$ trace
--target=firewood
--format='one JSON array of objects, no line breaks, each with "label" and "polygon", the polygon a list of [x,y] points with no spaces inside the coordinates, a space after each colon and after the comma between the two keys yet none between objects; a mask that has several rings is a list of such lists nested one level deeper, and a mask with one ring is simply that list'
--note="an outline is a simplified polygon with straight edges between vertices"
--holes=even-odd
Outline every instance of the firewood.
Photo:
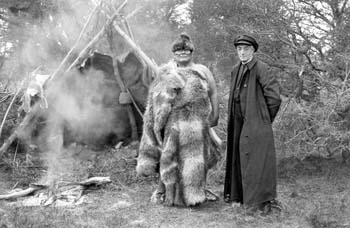
[{"label": "firewood", "polygon": [[112,182],[110,178],[111,177],[92,177],[83,181],[77,182],[61,182],[57,183],[58,187],[61,186],[61,187],[68,186],[78,185],[82,186],[87,187],[91,185],[101,185],[105,184],[110,183]]},{"label": "firewood", "polygon": [[[77,187],[73,189],[77,190],[75,189],[82,189],[80,190],[87,189],[89,186],[94,185],[99,186],[105,184],[110,183],[112,182],[110,178],[111,177],[92,177],[83,181],[77,182],[64,182],[58,183],[58,184],[57,188],[71,186],[77,185],[81,187]],[[17,198],[26,196],[35,192],[39,190],[47,189],[51,189],[49,185],[41,184],[30,184],[29,188],[9,193],[9,194],[0,195],[0,200],[16,199]],[[65,195],[70,190],[65,190],[67,191],[60,193],[62,194],[58,194],[58,196]],[[57,196],[52,196],[47,199],[47,202],[54,199]],[[51,204],[52,202],[51,203],[47,203],[47,204]]]},{"label": "firewood", "polygon": [[78,182],[79,185],[88,186],[93,184],[96,185],[100,185],[108,183],[111,183],[112,182],[110,178],[111,177],[92,177],[80,182]]},{"label": "firewood", "polygon": [[16,199],[17,198],[26,196],[33,193],[38,190],[40,190],[46,188],[46,186],[40,185],[33,185],[28,188],[27,189],[14,192],[4,195],[0,195],[0,200]]}]

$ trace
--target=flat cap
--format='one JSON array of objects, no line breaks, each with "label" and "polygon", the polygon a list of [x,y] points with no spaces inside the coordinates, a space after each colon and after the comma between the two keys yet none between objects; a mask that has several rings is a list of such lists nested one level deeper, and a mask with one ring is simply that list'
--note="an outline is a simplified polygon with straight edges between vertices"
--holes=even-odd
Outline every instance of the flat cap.
[{"label": "flat cap", "polygon": [[239,45],[249,45],[254,47],[255,52],[257,51],[259,46],[256,40],[251,36],[244,34],[242,35],[240,35],[236,37],[234,41],[234,45],[235,47]]}]

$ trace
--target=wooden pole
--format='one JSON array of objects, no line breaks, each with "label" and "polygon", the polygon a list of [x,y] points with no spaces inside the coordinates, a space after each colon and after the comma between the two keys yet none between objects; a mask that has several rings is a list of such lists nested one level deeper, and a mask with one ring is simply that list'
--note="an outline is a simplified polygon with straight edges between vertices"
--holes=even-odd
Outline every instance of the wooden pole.
[{"label": "wooden pole", "polygon": [[148,66],[155,72],[157,72],[157,65],[145,54],[141,49],[126,33],[115,23],[114,22],[114,27],[115,29],[120,35],[131,47],[141,59],[143,59]]},{"label": "wooden pole", "polygon": [[[135,117],[134,113],[132,109],[132,105],[130,104],[126,104],[125,106],[127,111],[131,128],[132,132],[132,136],[131,137],[133,141],[138,140],[137,126]],[[122,92],[126,93],[127,91],[119,73],[119,71],[116,65],[117,64],[113,64],[115,65],[114,69],[115,73],[115,76],[119,86],[120,86]]]},{"label": "wooden pole", "polygon": [[[131,129],[132,130],[131,137],[133,141],[138,140],[137,126],[135,116],[133,112],[131,104],[121,104],[122,106],[126,108]],[[125,86],[123,79],[121,78],[117,62],[117,60],[116,56],[113,56],[113,63],[114,75],[118,85],[122,93],[126,94],[127,93],[127,89]],[[112,53],[116,53],[116,51],[117,51],[113,42],[113,38],[111,37],[107,37],[109,38],[108,40],[110,48],[112,52]],[[120,93],[119,97],[121,95]]]},{"label": "wooden pole", "polygon": [[87,27],[91,20],[93,16],[97,11],[99,9],[99,5],[96,5],[90,14],[87,20],[84,25],[84,26],[75,42],[65,57],[61,62],[57,69],[54,72],[48,79],[47,81],[52,79],[56,77],[56,76],[64,71],[63,68],[67,62],[69,58],[73,52],[75,50],[87,28]]},{"label": "wooden pole", "polygon": [[[117,9],[113,15],[109,19],[103,27],[88,44],[83,49],[79,54],[77,58],[71,64],[65,72],[69,71],[70,70],[77,65],[78,62],[82,59],[86,58],[86,57],[91,49],[105,34],[105,32],[108,26],[115,20],[119,13],[125,6],[128,0],[125,0]],[[95,7],[96,8],[98,5],[95,6]]]}]

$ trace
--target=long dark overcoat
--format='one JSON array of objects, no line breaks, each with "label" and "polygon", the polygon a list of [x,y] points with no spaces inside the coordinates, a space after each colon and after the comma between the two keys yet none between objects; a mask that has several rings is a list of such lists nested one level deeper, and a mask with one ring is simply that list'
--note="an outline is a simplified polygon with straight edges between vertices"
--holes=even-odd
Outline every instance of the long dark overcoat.
[{"label": "long dark overcoat", "polygon": [[[267,65],[254,58],[248,65],[248,70],[245,71],[244,76],[246,79],[241,87],[240,94],[241,108],[244,119],[239,144],[243,198],[243,203],[250,205],[261,203],[276,198],[276,159],[274,141],[272,127],[272,122],[278,112],[281,102],[279,84],[273,76],[268,74]],[[232,191],[230,186],[233,182],[237,183],[240,180],[235,180],[230,171],[229,166],[233,166],[235,155],[233,140],[233,132],[235,129],[233,118],[233,93],[237,78],[239,68],[241,63],[239,63],[233,69],[231,73],[231,90],[228,107],[227,159],[224,195],[237,195],[237,193]]]}]

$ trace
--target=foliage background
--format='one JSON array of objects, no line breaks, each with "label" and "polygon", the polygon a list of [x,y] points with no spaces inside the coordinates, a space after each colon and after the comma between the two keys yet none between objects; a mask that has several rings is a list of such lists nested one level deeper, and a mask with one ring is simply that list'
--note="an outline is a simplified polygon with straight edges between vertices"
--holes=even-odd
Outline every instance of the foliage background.
[{"label": "foliage background", "polygon": [[[220,94],[220,123],[217,129],[221,137],[225,140],[226,130],[226,112],[231,69],[237,61],[233,41],[237,34],[248,33],[256,37],[260,46],[256,56],[269,65],[271,73],[277,77],[282,86],[283,102],[280,112],[274,124],[277,149],[281,157],[302,156],[317,154],[329,157],[340,153],[347,154],[349,149],[348,131],[350,126],[349,119],[349,86],[348,79],[349,71],[350,5],[348,0],[216,0],[209,1],[195,0],[178,0],[174,1],[158,0],[130,0],[124,13],[127,14],[136,9],[138,10],[129,20],[136,41],[147,54],[159,64],[167,62],[171,58],[170,45],[179,32],[186,31],[191,35],[196,47],[195,54],[195,61],[206,65],[214,72]],[[28,74],[39,66],[42,72],[49,73],[55,69],[73,44],[89,13],[99,1],[19,0],[12,1],[0,0],[0,83],[4,93],[3,100],[9,99],[8,93],[14,93],[21,82],[30,80]],[[77,50],[76,54],[101,27],[103,19],[95,19],[94,24]],[[110,6],[103,9],[112,11],[121,1],[105,0],[102,4]],[[106,39],[94,48],[104,52],[111,52]],[[114,34],[113,40],[118,43],[120,54],[129,48]],[[3,133],[2,140],[7,135]]]}]

